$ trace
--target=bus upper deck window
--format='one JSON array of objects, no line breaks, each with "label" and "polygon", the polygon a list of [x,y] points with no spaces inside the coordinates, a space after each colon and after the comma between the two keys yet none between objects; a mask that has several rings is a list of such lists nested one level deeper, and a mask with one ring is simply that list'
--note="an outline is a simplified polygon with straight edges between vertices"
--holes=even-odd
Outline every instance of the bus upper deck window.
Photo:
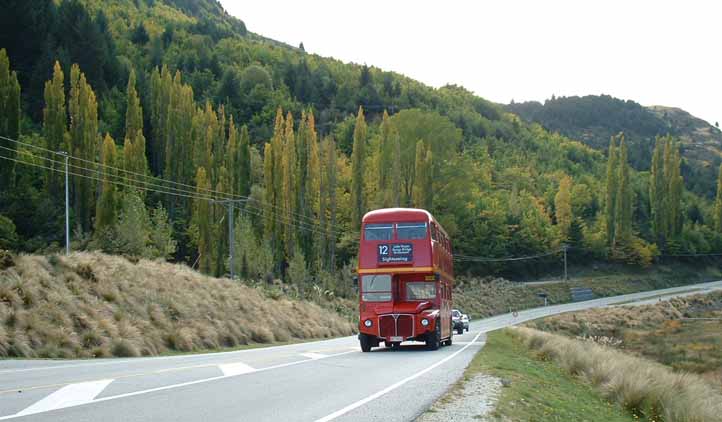
[{"label": "bus upper deck window", "polygon": [[424,223],[399,223],[396,225],[397,231],[397,235],[399,240],[418,240],[425,239],[427,234],[427,223],[423,222]]},{"label": "bus upper deck window", "polygon": [[366,224],[364,231],[364,236],[365,240],[392,240],[393,234],[393,224]]}]

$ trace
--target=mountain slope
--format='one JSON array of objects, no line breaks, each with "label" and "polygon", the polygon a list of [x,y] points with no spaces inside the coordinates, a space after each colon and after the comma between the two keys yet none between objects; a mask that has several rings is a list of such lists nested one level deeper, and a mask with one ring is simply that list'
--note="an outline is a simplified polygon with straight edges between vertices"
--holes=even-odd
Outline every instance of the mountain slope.
[{"label": "mountain slope", "polygon": [[657,106],[645,107],[633,101],[625,101],[607,95],[591,96],[554,97],[542,103],[536,102],[512,103],[505,108],[528,121],[538,123],[548,129],[581,141],[597,150],[606,150],[610,137],[622,131],[630,142],[630,156],[633,166],[639,170],[649,170],[655,137],[670,134],[681,139],[683,156],[686,160],[686,168],[682,169],[686,177],[687,187],[697,193],[710,197],[714,194],[716,173],[722,158],[722,133],[719,129],[679,108]]}]

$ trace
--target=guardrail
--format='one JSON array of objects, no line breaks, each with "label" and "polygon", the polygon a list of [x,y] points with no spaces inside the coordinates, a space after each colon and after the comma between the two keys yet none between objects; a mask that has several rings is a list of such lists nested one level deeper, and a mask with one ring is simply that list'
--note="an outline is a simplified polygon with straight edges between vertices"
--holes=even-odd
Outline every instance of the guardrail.
[{"label": "guardrail", "polygon": [[572,297],[572,301],[575,302],[590,300],[594,299],[595,295],[591,288],[577,287],[571,287],[570,292]]}]

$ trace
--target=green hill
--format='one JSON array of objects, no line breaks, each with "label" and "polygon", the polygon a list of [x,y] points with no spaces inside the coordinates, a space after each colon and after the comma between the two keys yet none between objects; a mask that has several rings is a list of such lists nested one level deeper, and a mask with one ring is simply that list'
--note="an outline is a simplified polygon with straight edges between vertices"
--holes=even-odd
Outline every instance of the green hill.
[{"label": "green hill", "polygon": [[582,142],[598,150],[606,150],[610,137],[623,131],[630,141],[630,156],[633,166],[639,170],[648,170],[650,166],[655,137],[670,134],[680,139],[682,143],[682,154],[686,160],[683,170],[688,188],[696,193],[712,198],[715,192],[717,171],[722,160],[722,133],[719,129],[679,108],[658,106],[645,107],[631,100],[624,101],[607,95],[589,96],[553,97],[542,104],[536,101],[510,104],[505,108],[527,121],[539,123],[546,128]]},{"label": "green hill", "polygon": [[[72,151],[71,201],[74,248],[185,262],[215,276],[229,273],[226,207],[209,199],[245,199],[235,211],[236,272],[247,278],[282,277],[304,287],[315,286],[344,295],[356,252],[360,212],[390,205],[426,207],[436,215],[453,238],[459,273],[543,274],[558,255],[531,261],[479,262],[469,257],[509,257],[549,253],[571,243],[578,259],[614,260],[648,265],[659,251],[700,253],[722,250],[722,236],[714,228],[714,205],[709,198],[685,191],[679,198],[680,217],[673,241],[658,245],[650,224],[649,175],[631,171],[623,205],[633,213],[624,225],[625,241],[612,244],[605,218],[606,158],[600,151],[519,117],[457,85],[435,89],[397,73],[318,56],[247,31],[244,22],[228,15],[216,1],[120,0],[12,1],[0,19],[0,48],[8,53],[0,67],[16,73],[21,92],[20,130],[3,140],[1,158],[12,159],[0,193],[0,247],[23,251],[57,251],[64,242],[62,180],[50,171],[63,163],[44,149]],[[640,133],[655,133],[660,118],[635,111],[649,122]],[[687,186],[708,185],[712,179],[685,172]],[[17,116],[9,112],[3,117],[12,128]],[[0,80],[13,93],[11,76]]]}]

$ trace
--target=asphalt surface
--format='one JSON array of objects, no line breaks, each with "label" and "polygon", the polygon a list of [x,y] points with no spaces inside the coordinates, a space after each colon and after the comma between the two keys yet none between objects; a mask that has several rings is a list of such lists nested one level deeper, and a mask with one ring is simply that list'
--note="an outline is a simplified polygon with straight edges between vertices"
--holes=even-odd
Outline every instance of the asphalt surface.
[{"label": "asphalt surface", "polygon": [[131,359],[66,360],[8,360],[0,362],[0,420],[55,421],[329,421],[411,421],[422,413],[458,379],[476,352],[483,347],[486,332],[553,314],[647,299],[657,300],[699,289],[696,293],[722,288],[721,281],[527,310],[472,322],[470,332],[454,337],[454,345],[428,352],[421,343],[405,345],[395,352],[381,347],[369,353],[361,353],[355,336],[308,343],[220,353]]}]

